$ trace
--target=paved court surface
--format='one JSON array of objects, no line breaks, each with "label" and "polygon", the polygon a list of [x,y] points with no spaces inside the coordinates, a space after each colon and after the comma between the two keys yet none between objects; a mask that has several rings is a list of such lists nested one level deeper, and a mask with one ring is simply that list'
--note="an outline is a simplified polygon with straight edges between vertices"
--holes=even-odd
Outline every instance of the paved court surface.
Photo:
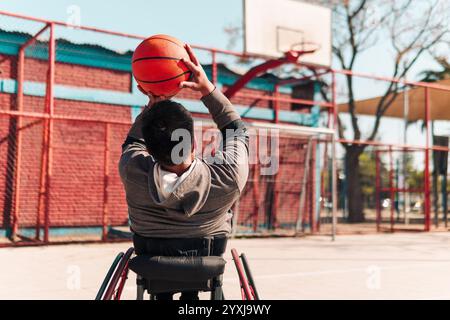
[{"label": "paved court surface", "polygon": [[[245,252],[249,259],[261,297],[270,299],[450,299],[450,232],[442,233],[416,233],[340,236],[334,244],[329,237],[258,239],[246,239],[232,240],[228,248],[234,247]],[[72,245],[0,249],[0,299],[93,299],[105,273],[113,258],[119,250],[126,250],[128,243],[115,244]],[[224,282],[225,295],[229,299],[240,297],[236,272],[228,251],[226,257],[228,261]],[[134,299],[134,277],[131,277],[125,290],[125,298]]]}]

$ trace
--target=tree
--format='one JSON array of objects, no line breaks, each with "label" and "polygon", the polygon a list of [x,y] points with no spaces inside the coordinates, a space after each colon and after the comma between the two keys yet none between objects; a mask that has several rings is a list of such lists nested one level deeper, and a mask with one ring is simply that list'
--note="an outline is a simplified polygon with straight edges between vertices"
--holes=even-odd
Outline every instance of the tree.
[{"label": "tree", "polygon": [[[448,23],[449,2],[442,0],[425,0],[421,1],[405,0],[394,1],[388,0],[317,0],[312,2],[324,4],[333,7],[333,39],[332,48],[334,56],[341,67],[347,70],[354,71],[356,62],[366,50],[378,44],[381,38],[388,41],[393,51],[393,68],[390,75],[393,78],[404,78],[421,57],[444,41],[449,32]],[[381,120],[402,89],[400,83],[393,81],[388,83],[377,105],[372,127],[364,138],[358,122],[359,118],[356,112],[356,95],[353,76],[349,74],[345,76],[345,90],[348,96],[348,101],[350,121],[350,133],[340,125],[339,136],[344,139],[346,134],[350,136],[350,140],[365,141],[373,141],[377,135]],[[347,175],[347,196],[349,215],[349,222],[364,222],[363,201],[360,168],[360,157],[367,145],[352,143],[341,143],[345,150],[345,163]],[[338,120],[342,124],[340,116]]]},{"label": "tree", "polygon": [[[374,152],[363,152],[360,157],[361,179],[361,189],[364,200],[366,204],[372,203],[375,198],[375,186],[374,182],[376,178],[376,160]],[[385,169],[384,167],[381,169]]]},{"label": "tree", "polygon": [[420,75],[422,79],[421,80],[421,81],[428,82],[433,82],[446,79],[450,79],[450,61],[448,57],[442,56],[434,56],[435,61],[443,68],[440,70],[427,70],[423,71]]},{"label": "tree", "polygon": [[[392,57],[387,56],[382,59],[391,59],[393,66],[390,74],[390,78],[404,78],[416,64],[420,58],[444,42],[448,44],[450,13],[450,1],[444,0],[330,0],[302,0],[309,2],[326,6],[331,8],[333,12],[333,38],[332,49],[335,60],[340,67],[350,71],[355,71],[357,61],[364,57],[362,53],[386,40],[394,52]],[[364,137],[358,121],[359,117],[356,113],[356,90],[354,84],[354,78],[349,74],[345,75],[344,88],[348,98],[350,125],[344,128],[342,118],[338,116],[339,132],[339,137],[360,141],[373,141],[377,136],[382,118],[403,88],[397,81],[388,82],[377,105],[372,127]],[[360,157],[367,145],[354,143],[341,143],[345,150],[345,163],[347,175],[347,197],[349,222],[364,222],[363,199],[360,170]],[[324,85],[321,90],[324,100],[330,100],[330,92]],[[233,41],[237,31],[230,26],[227,32]]]}]

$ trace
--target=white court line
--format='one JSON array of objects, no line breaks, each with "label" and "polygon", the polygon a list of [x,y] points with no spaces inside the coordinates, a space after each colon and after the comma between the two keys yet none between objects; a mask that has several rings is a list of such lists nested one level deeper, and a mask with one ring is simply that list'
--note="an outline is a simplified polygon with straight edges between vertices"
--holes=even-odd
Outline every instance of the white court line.
[{"label": "white court line", "polygon": [[421,299],[424,300],[450,300],[450,295],[444,295],[442,296],[428,297]]}]

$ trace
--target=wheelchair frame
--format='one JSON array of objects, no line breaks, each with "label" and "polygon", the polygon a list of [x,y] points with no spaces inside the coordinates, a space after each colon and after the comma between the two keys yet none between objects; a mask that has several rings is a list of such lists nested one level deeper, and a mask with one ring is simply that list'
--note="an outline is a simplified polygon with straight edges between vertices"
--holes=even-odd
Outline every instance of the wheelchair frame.
[{"label": "wheelchair frame", "polygon": [[[116,256],[105,277],[94,300],[120,300],[125,284],[128,278],[129,269],[128,264],[134,252],[134,248],[130,247],[125,253],[121,252]],[[245,254],[239,255],[236,249],[232,249],[231,252],[236,269],[238,274],[242,297],[243,300],[259,300],[259,296]],[[222,287],[222,280],[223,274],[212,279],[211,290],[211,300],[225,300]],[[144,300],[144,296],[146,289],[147,280],[137,274],[137,295],[136,300]],[[155,294],[150,294],[150,300],[155,300]]]}]

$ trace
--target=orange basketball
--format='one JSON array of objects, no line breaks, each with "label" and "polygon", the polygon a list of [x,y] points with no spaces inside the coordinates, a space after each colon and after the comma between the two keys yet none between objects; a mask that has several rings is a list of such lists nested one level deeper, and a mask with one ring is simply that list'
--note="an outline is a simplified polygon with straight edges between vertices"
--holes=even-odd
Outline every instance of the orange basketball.
[{"label": "orange basketball", "polygon": [[189,56],[184,47],[184,43],[173,37],[166,35],[155,35],[146,39],[139,44],[134,53],[132,59],[132,71],[135,79],[144,90],[156,96],[172,96],[179,92],[179,86],[180,82],[188,80],[191,74],[191,72],[181,60],[181,58],[189,59]]}]

